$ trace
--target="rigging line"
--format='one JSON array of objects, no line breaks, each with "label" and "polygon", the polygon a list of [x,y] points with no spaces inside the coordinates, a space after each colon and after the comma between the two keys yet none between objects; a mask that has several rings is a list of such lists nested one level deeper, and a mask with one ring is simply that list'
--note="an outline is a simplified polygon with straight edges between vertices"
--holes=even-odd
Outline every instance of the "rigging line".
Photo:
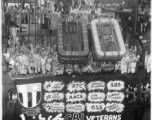
[{"label": "rigging line", "polygon": [[[67,39],[69,40],[69,55],[71,61],[72,58],[72,46],[71,39]],[[72,22],[73,21],[71,15],[69,17],[70,22]],[[68,27],[74,28],[72,26],[72,24]],[[69,36],[69,32],[68,30],[68,34]],[[72,30],[73,33],[73,28]],[[69,29],[70,29],[71,28],[69,28]]]},{"label": "rigging line", "polygon": [[4,27],[4,32],[2,32],[2,35],[6,35],[6,15],[5,15],[7,10],[7,6],[5,4],[4,0],[2,0],[1,5],[2,3],[2,19],[3,23],[2,21],[3,25],[2,23],[3,26],[1,27]]},{"label": "rigging line", "polygon": [[[40,1],[40,55],[42,55],[42,48],[41,50],[42,46],[42,14],[43,14],[41,10],[42,10],[41,7],[41,0]],[[38,66],[38,70],[41,68],[41,64],[37,64],[40,66]],[[42,78],[42,70],[40,70],[41,72],[40,73]],[[38,72],[39,72],[40,71],[38,71]]]},{"label": "rigging line", "polygon": [[[8,8],[8,1],[4,2],[4,0],[2,1],[4,5],[4,20],[6,20],[6,21],[4,21],[5,26],[4,27],[5,28],[5,35],[8,35],[8,23],[7,24],[8,21],[6,16],[7,8]],[[5,22],[6,22],[6,23]]]},{"label": "rigging line", "polygon": [[[79,33],[81,30],[79,32],[79,28],[78,15],[77,18],[77,38],[78,46],[79,50],[78,48],[79,54],[79,62],[80,60],[81,54],[80,56],[81,52],[80,53],[81,46],[81,32],[80,35],[80,40],[79,37]],[[83,29],[82,28],[82,30],[83,30]],[[83,31],[82,32],[83,34]]]},{"label": "rigging line", "polygon": [[[41,0],[40,1],[40,49],[41,47],[42,48],[42,14],[43,14],[41,10],[42,10],[41,7]],[[42,49],[41,50],[41,54],[42,53]]]},{"label": "rigging line", "polygon": [[49,49],[50,47],[50,41],[51,37],[50,32],[50,19],[49,8],[48,9],[49,6],[47,2],[47,7],[48,19],[48,27],[49,39]]},{"label": "rigging line", "polygon": [[[13,38],[15,42],[15,49],[16,47],[16,36]],[[15,28],[15,33],[16,31],[16,26]],[[13,1],[16,3],[16,0]],[[13,21],[16,22],[16,19]],[[16,18],[15,14],[14,15]],[[22,2],[22,1],[21,0],[21,2]],[[21,14],[22,14],[22,13],[21,12]],[[20,23],[20,25],[21,25],[21,24]]]},{"label": "rigging line", "polygon": [[28,15],[29,13],[28,17],[29,15],[28,20],[28,44],[29,46],[29,42],[30,30],[30,13],[31,15],[30,11],[31,13],[30,8],[30,0],[28,0],[29,6]]},{"label": "rigging line", "polygon": [[34,33],[35,31],[34,36],[35,48],[36,50],[36,0],[34,0],[34,24],[35,30]]},{"label": "rigging line", "polygon": [[20,14],[20,31],[19,29],[20,33],[19,34],[21,38],[21,34],[22,22],[22,8],[23,0],[21,2],[21,6],[19,7],[21,7],[20,11],[21,9]]},{"label": "rigging line", "polygon": [[[77,19],[76,23],[77,27],[76,25],[77,29],[76,34],[77,35],[76,38],[78,50],[78,58],[79,58],[78,61],[80,60],[80,56],[79,56],[80,52],[79,40],[78,33],[78,28],[79,30],[78,25],[78,18],[75,19]],[[78,17],[77,15],[76,17]]]}]

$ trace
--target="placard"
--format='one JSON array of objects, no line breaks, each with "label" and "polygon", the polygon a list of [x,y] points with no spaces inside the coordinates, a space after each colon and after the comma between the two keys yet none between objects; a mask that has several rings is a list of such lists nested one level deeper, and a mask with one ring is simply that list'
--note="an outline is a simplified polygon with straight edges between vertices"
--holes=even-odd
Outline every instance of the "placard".
[{"label": "placard", "polygon": [[17,91],[18,97],[16,105],[15,114],[15,120],[72,120],[123,120],[125,109],[125,85],[126,77],[122,75],[118,76],[115,75],[111,76],[100,76],[91,75],[87,76],[78,76],[74,77],[68,76],[64,76],[48,77],[50,76],[33,78],[29,80],[15,80],[15,83]]}]

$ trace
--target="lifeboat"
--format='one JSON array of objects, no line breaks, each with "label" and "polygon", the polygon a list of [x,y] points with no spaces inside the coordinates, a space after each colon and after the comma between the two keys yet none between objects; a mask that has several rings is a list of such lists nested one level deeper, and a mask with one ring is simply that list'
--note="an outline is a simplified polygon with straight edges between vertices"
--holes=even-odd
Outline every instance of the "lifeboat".
[{"label": "lifeboat", "polygon": [[61,17],[58,22],[58,32],[57,30],[58,38],[58,48],[57,46],[58,54],[58,59],[60,63],[67,64],[68,62],[68,64],[72,63],[71,64],[75,63],[79,64],[86,63],[87,61],[88,56],[89,52],[89,48],[88,37],[87,31],[86,20],[82,18],[78,18],[74,19],[71,21],[65,21],[67,20],[63,17]]},{"label": "lifeboat", "polygon": [[107,60],[107,59],[110,60],[114,59],[115,60],[119,60],[125,55],[126,51],[125,45],[123,40],[118,21],[115,19],[102,18],[100,19],[95,19],[91,21],[91,28],[93,40],[93,51],[94,49],[93,55],[94,59],[98,61]]}]

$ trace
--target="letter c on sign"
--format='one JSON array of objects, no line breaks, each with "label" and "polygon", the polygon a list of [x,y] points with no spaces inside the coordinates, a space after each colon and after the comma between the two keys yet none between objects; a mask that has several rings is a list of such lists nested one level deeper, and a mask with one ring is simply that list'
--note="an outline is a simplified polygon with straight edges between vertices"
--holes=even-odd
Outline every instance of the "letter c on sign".
[{"label": "letter c on sign", "polygon": [[79,87],[82,88],[82,85],[80,83]]},{"label": "letter c on sign", "polygon": [[49,116],[47,120],[50,120],[52,117],[53,116]]},{"label": "letter c on sign", "polygon": [[71,115],[69,114],[65,116],[65,120],[68,120],[68,118],[71,118]]}]

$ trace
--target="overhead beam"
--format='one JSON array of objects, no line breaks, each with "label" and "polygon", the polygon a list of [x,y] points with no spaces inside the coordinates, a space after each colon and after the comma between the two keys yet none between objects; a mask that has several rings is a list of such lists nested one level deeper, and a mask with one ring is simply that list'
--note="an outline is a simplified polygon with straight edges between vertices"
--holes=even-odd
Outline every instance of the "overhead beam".
[{"label": "overhead beam", "polygon": [[[133,12],[129,12],[121,10],[116,10],[106,9],[102,9],[102,11],[107,12],[112,12],[120,14],[130,15],[134,15]],[[143,14],[139,13],[136,15],[141,16],[151,17],[151,15],[149,14]]]},{"label": "overhead beam", "polygon": [[132,2],[132,0],[97,0],[100,2]]},{"label": "overhead beam", "polygon": [[[4,2],[13,3],[21,3],[21,0],[4,0]],[[28,3],[28,0],[22,0],[26,3]],[[30,0],[30,2],[34,2],[34,0]]]}]

